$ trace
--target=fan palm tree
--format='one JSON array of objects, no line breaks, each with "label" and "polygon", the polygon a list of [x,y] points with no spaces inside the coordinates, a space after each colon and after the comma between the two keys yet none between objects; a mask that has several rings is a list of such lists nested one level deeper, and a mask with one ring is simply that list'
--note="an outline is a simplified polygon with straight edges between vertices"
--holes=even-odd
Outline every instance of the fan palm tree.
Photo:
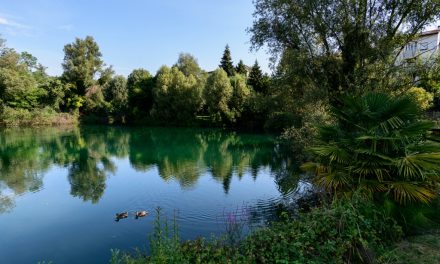
[{"label": "fan palm tree", "polygon": [[412,99],[404,96],[395,98],[383,93],[370,93],[360,97],[346,97],[342,99],[342,107],[330,109],[335,121],[333,125],[319,127],[319,143],[311,149],[316,161],[304,164],[303,168],[314,172],[316,176],[316,183],[336,195],[349,194],[356,190],[362,190],[376,198],[386,196],[401,204],[405,204],[409,202],[420,202],[429,203],[438,193],[440,184],[440,145],[427,139],[433,123],[421,119],[421,111]]}]

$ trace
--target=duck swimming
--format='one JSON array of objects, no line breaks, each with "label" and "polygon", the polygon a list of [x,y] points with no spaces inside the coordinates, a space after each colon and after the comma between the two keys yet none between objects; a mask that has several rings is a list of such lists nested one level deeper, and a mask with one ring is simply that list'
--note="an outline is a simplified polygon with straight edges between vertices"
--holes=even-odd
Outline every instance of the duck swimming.
[{"label": "duck swimming", "polygon": [[146,210],[142,211],[136,211],[135,213],[136,219],[140,217],[146,217],[144,216],[148,215],[148,211],[144,211]]},{"label": "duck swimming", "polygon": [[128,216],[128,212],[122,212],[120,213],[116,213],[116,220],[114,221],[119,221],[121,219],[127,218]]}]

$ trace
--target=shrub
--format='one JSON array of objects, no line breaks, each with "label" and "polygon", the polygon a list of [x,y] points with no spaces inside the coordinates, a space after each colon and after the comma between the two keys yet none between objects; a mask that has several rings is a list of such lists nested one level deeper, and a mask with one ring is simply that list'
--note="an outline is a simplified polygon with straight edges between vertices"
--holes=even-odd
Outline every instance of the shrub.
[{"label": "shrub", "polygon": [[316,175],[316,184],[336,194],[350,195],[355,189],[361,189],[377,198],[387,197],[401,204],[405,204],[409,202],[430,202],[438,193],[440,182],[440,145],[427,140],[427,136],[434,123],[421,120],[421,112],[416,102],[408,96],[393,98],[389,95],[378,93],[370,93],[361,97],[347,97],[342,100],[342,107],[332,107],[331,113],[335,120],[334,125],[320,126],[319,131],[318,144],[310,150],[315,157],[315,162],[304,164],[302,168],[313,171]]},{"label": "shrub", "polygon": [[418,87],[413,87],[408,90],[408,94],[412,97],[413,97],[421,109],[426,110],[433,106],[434,96],[434,94],[426,91],[425,89]]},{"label": "shrub", "polygon": [[249,236],[243,243],[242,247],[243,253],[253,263],[371,263],[374,259],[376,254],[383,252],[388,244],[400,239],[402,235],[401,229],[392,218],[387,217],[379,208],[359,195],[355,195],[354,199],[346,199],[336,200],[329,206],[313,209],[310,213],[301,214],[298,220],[275,223],[268,228],[262,229]]},{"label": "shrub", "polygon": [[30,126],[53,125],[66,125],[75,124],[78,122],[78,118],[76,115],[65,113],[59,113],[49,107],[42,108],[38,108],[31,110],[16,108],[4,107],[0,115],[0,125],[7,126]]}]

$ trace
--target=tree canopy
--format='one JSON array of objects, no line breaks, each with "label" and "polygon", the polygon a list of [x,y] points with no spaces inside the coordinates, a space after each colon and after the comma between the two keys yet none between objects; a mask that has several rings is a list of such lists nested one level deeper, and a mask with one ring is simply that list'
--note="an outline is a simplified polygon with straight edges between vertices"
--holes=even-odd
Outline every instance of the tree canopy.
[{"label": "tree canopy", "polygon": [[76,85],[79,95],[84,95],[87,88],[94,84],[95,75],[100,71],[103,65],[102,55],[98,45],[91,36],[88,36],[84,39],[76,38],[76,40],[72,43],[65,45],[64,50],[65,55],[62,65],[64,70],[63,77],[66,81]]},{"label": "tree canopy", "polygon": [[[287,51],[293,56],[294,60],[289,64],[304,68],[304,77],[331,94],[348,93],[359,93],[366,89],[373,90],[386,88],[389,77],[393,72],[394,61],[396,60],[396,52],[412,40],[423,29],[438,18],[440,13],[440,3],[436,0],[416,0],[404,1],[382,0],[334,0],[324,1],[318,0],[296,1],[274,0],[256,0],[253,26],[248,30],[252,34],[251,42],[255,50],[267,44],[275,59]],[[386,61],[386,67],[381,66]]]}]

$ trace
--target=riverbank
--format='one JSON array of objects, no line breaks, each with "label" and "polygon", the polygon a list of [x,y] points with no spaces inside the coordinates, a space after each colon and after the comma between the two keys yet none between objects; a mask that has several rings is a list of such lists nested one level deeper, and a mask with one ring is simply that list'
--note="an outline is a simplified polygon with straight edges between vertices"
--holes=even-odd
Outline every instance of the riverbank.
[{"label": "riverbank", "polygon": [[399,242],[403,234],[402,229],[395,220],[387,216],[381,209],[370,202],[359,197],[351,199],[343,199],[321,207],[315,208],[306,213],[301,213],[297,218],[292,218],[284,214],[285,219],[272,223],[267,227],[255,230],[239,242],[229,239],[235,234],[229,230],[224,237],[208,240],[203,238],[189,241],[180,241],[175,223],[171,224],[164,223],[159,214],[156,220],[155,231],[150,237],[150,252],[139,251],[135,254],[128,254],[114,249],[111,264],[154,263],[379,263],[386,258],[394,257],[391,250],[394,244]]}]

